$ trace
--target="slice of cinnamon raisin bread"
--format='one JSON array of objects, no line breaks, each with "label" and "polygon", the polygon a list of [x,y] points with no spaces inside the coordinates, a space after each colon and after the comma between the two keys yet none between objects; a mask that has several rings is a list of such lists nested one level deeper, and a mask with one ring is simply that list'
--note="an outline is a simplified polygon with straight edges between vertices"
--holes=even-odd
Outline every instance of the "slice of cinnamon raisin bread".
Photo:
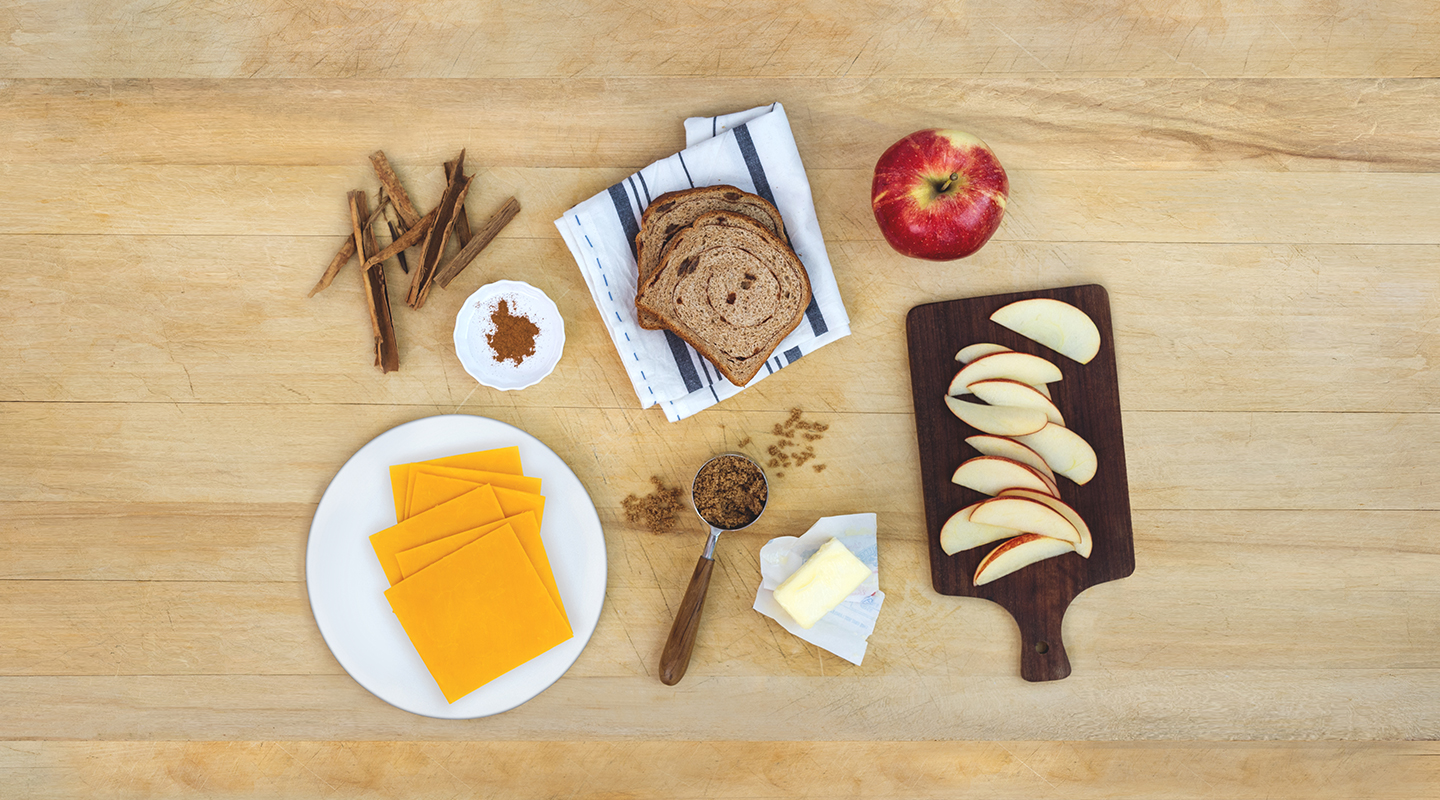
[{"label": "slice of cinnamon raisin bread", "polygon": [[715,211],[700,215],[693,223],[675,234],[663,251],[659,268],[639,285],[636,308],[648,311],[713,364],[726,379],[740,387],[751,381],[777,346],[798,325],[812,296],[806,269],[788,245],[752,218],[732,212]]},{"label": "slice of cinnamon raisin bread", "polygon": [[[783,241],[788,241],[780,212],[764,198],[730,185],[718,185],[665,193],[655,199],[642,214],[640,229],[636,239],[638,283],[642,283],[659,268],[661,256],[665,246],[679,231],[693,223],[700,215],[719,210],[735,212],[754,219]],[[641,327],[654,330],[662,327],[654,314],[637,307],[637,317]]]}]

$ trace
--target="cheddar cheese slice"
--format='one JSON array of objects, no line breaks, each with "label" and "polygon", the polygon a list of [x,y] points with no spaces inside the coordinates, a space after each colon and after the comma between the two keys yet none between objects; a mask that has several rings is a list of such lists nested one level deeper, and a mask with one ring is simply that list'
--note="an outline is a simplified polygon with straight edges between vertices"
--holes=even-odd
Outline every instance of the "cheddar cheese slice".
[{"label": "cheddar cheese slice", "polygon": [[524,474],[518,446],[507,447],[456,455],[415,463],[446,467],[453,467],[481,471],[499,472],[511,474]]},{"label": "cheddar cheese slice", "polygon": [[492,485],[537,494],[541,491],[541,479],[520,475],[419,465],[409,471],[410,486],[408,492],[408,501],[405,505],[406,513],[411,516],[447,501],[481,485]]},{"label": "cheddar cheese slice", "polygon": [[532,510],[536,516],[537,524],[543,524],[544,509],[546,500],[543,495],[518,491],[498,486],[491,486],[506,517],[514,516]]},{"label": "cheddar cheese slice", "polygon": [[399,552],[508,517],[496,495],[496,490],[489,486],[481,486],[457,498],[409,518],[371,536],[370,541],[388,580],[392,586],[400,582],[403,577],[395,555]]},{"label": "cheddar cheese slice", "polygon": [[569,640],[574,635],[564,615],[556,607],[512,528],[503,526],[385,591],[386,597],[410,639],[447,700],[452,703],[494,679]]},{"label": "cheddar cheese slice", "polygon": [[448,467],[518,475],[524,473],[518,446],[507,447],[456,455],[422,462],[415,462],[391,466],[390,472],[397,522],[402,521],[411,515],[406,506],[409,486],[409,471],[420,464],[442,467]]},{"label": "cheddar cheese slice", "polygon": [[522,547],[558,609],[563,615],[565,611],[541,535],[539,523],[534,512],[527,511],[521,514],[397,553],[396,557],[403,577],[406,581],[422,570],[436,563],[474,541],[507,525],[513,529]]}]

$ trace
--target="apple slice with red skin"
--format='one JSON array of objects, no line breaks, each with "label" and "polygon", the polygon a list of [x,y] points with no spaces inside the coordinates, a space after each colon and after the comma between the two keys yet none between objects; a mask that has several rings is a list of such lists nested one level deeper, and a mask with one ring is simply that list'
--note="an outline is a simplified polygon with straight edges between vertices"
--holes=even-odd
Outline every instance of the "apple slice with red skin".
[{"label": "apple slice with red skin", "polygon": [[955,360],[966,365],[980,357],[1000,352],[1010,352],[1011,348],[992,343],[976,343],[964,347],[956,353]]},{"label": "apple slice with red skin", "polygon": [[969,385],[982,380],[1005,378],[1034,386],[1059,381],[1063,377],[1058,367],[1043,358],[1026,353],[1007,351],[979,357],[965,365],[955,374],[946,393],[953,396],[969,393]]},{"label": "apple slice with red skin", "polygon": [[993,525],[976,523],[969,519],[969,513],[980,504],[976,503],[957,512],[948,519],[941,528],[940,541],[942,549],[948,556],[996,541],[1018,535],[1020,530]]},{"label": "apple slice with red skin", "polygon": [[1040,455],[1030,448],[1009,437],[985,434],[966,437],[965,442],[983,455],[999,456],[1020,462],[1035,469],[1054,483],[1056,477],[1050,467]]},{"label": "apple slice with red skin", "polygon": [[[1009,348],[1002,344],[993,344],[987,341],[983,341],[978,344],[973,344],[960,348],[960,352],[955,354],[955,360],[962,364],[968,364],[972,361],[987,355],[993,355],[997,353],[1009,353]],[[1024,384],[1045,395],[1045,400],[1050,400],[1050,386],[1044,383],[1039,386]]]},{"label": "apple slice with red skin", "polygon": [[1001,495],[977,504],[971,511],[969,519],[972,523],[996,526],[1031,533],[1037,533],[1078,545],[1081,539],[1078,529],[1062,514],[1042,502],[1021,496],[1006,496],[1003,489]]},{"label": "apple slice with red skin", "polygon": [[[990,343],[977,343],[965,347],[957,352],[955,359],[963,364],[967,364],[981,357],[1000,352],[1009,352],[1010,348],[1001,345]],[[1049,399],[1053,399],[1047,384],[1042,383],[1031,387]]]},{"label": "apple slice with red skin", "polygon": [[970,392],[991,406],[1013,406],[1038,409],[1045,413],[1048,421],[1060,425],[1065,425],[1064,419],[1058,408],[1050,399],[1028,384],[1009,379],[999,378],[978,381],[967,386]]},{"label": "apple slice with red skin", "polygon": [[977,586],[983,585],[1044,559],[1076,551],[1072,543],[1034,533],[1023,533],[1002,543],[983,558],[977,567],[973,582]]},{"label": "apple slice with red skin", "polygon": [[1076,552],[1083,557],[1089,558],[1093,548],[1093,537],[1088,526],[1077,512],[1066,503],[1056,498],[1033,490],[1013,487],[1001,491],[999,497],[1022,497],[1046,504],[1066,518],[1076,529],[1081,539],[1075,546]]},{"label": "apple slice with red skin", "polygon": [[1066,477],[1077,484],[1083,485],[1093,479],[1098,467],[1098,458],[1093,448],[1082,437],[1065,427],[1048,422],[1039,432],[1014,435],[1017,440],[1041,455],[1056,474]]},{"label": "apple slice with red skin", "polygon": [[1102,339],[1098,328],[1089,316],[1071,304],[1049,298],[1032,298],[1011,303],[994,312],[989,318],[994,322],[1043,345],[1082,364],[1089,363],[1098,353]]},{"label": "apple slice with red skin", "polygon": [[981,456],[964,461],[952,475],[952,482],[993,497],[1008,488],[1024,488],[1050,495],[1052,487],[1038,471],[1017,461],[995,456]]},{"label": "apple slice with red skin", "polygon": [[1049,423],[1043,411],[1031,408],[985,405],[969,402],[946,395],[945,401],[949,409],[963,422],[981,432],[1003,436],[1016,436],[1037,433]]}]

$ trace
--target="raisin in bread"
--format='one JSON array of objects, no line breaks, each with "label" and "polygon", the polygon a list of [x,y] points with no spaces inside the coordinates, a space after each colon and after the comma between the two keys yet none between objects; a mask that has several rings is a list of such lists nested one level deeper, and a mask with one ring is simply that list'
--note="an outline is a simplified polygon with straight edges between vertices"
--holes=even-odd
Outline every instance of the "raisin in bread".
[{"label": "raisin in bread", "polygon": [[[780,212],[763,198],[730,185],[719,185],[665,193],[655,199],[644,211],[636,241],[638,283],[642,283],[659,268],[665,245],[681,230],[690,225],[702,214],[720,210],[742,214],[755,220],[783,241],[788,241]],[[655,330],[663,327],[653,314],[637,307],[638,323],[645,328]]]},{"label": "raisin in bread", "polygon": [[811,299],[810,281],[802,263],[786,243],[748,216],[716,210],[699,216],[691,225],[676,233],[664,249],[659,268],[639,285],[637,307],[651,313],[710,362],[734,385],[743,386],[753,379],[775,348],[800,322]]}]

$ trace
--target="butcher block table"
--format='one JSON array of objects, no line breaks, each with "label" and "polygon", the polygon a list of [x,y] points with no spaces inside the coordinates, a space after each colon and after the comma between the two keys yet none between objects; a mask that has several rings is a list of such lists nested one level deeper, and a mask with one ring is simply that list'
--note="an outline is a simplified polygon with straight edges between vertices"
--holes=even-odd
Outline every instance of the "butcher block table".
[{"label": "butcher block table", "polygon": [[[1430,0],[1058,2],[722,3],[179,3],[38,1],[0,10],[0,739],[0,795],[8,798],[495,797],[820,798],[1416,798],[1440,796],[1440,67],[1440,14]],[[321,494],[352,453],[397,424],[447,413],[492,418],[531,433],[570,466],[599,511],[607,559],[603,612],[586,649],[558,682],[514,711],[472,720],[437,720],[394,708],[351,679],[322,639],[306,593],[306,543]],[[1021,633],[1005,610],[987,600],[938,594],[932,583],[917,437],[906,336],[907,312],[924,303],[1085,285],[1108,292],[1133,533],[1134,573],[1079,594],[1062,621],[1070,676],[1036,683],[1021,678]],[[567,208],[685,146],[682,121],[780,102],[789,116],[853,333],[711,409],[674,424],[639,403],[579,271],[553,223]],[[391,264],[400,371],[376,369],[362,279],[352,262],[323,293],[306,296],[350,230],[346,191],[379,189],[368,155],[383,148],[423,212],[440,200],[446,162],[467,149],[467,211],[475,227],[512,195],[523,209],[464,273],[414,311]],[[975,256],[946,264],[907,259],[885,244],[868,204],[873,163],[894,140],[922,127],[958,127],[986,140],[1009,172],[1012,202],[997,235]],[[723,537],[688,675],[672,688],[657,678],[660,651],[707,531],[689,512],[669,535],[626,520],[624,498],[687,482],[705,458],[734,449],[761,457],[794,408],[827,427],[811,465],[772,472],[771,503],[758,524]],[[835,514],[876,513],[884,606],[860,666],[797,639],[753,610],[762,544]],[[525,280],[549,294],[565,319],[565,354],[551,376],[522,392],[489,390],[463,372],[450,341],[457,309],[481,284]]]}]

